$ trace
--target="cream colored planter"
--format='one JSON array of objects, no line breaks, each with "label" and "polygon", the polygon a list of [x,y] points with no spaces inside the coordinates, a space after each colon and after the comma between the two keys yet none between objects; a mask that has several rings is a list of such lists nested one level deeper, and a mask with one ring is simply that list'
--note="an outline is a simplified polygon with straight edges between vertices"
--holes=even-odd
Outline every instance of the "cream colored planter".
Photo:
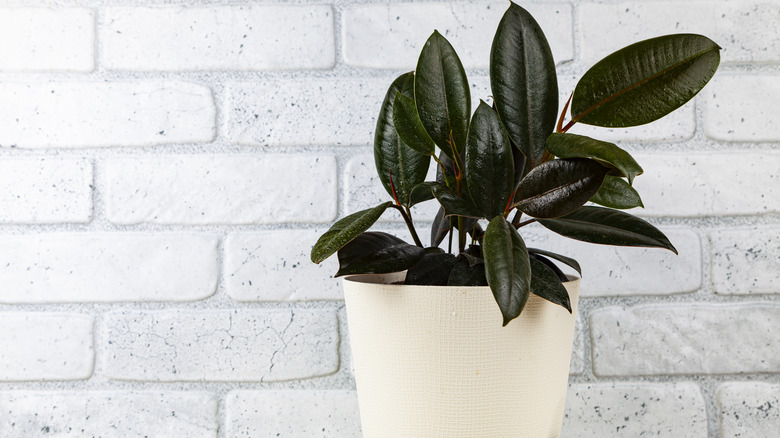
[{"label": "cream colored planter", "polygon": [[572,302],[573,314],[532,294],[520,317],[503,327],[501,313],[488,287],[456,287],[410,286],[387,284],[404,279],[405,273],[383,275],[364,275],[348,277],[343,282],[363,434],[363,438],[543,438],[559,436],[562,422],[579,292],[579,279],[566,283]]}]

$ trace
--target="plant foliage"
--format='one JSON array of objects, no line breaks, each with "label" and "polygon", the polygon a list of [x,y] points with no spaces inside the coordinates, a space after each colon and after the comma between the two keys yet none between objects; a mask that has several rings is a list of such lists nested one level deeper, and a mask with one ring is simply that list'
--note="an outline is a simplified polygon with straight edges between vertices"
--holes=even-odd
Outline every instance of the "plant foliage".
[{"label": "plant foliage", "polygon": [[[518,229],[534,222],[561,236],[597,244],[661,248],[677,252],[666,236],[650,223],[621,210],[644,206],[632,183],[644,171],[629,153],[615,144],[566,132],[577,123],[606,127],[627,127],[645,124],[663,117],[686,103],[708,83],[719,65],[719,46],[705,36],[688,34],[667,35],[632,44],[604,58],[585,73],[572,92],[570,120],[564,127],[569,102],[558,117],[558,85],[552,52],[540,26],[527,11],[512,2],[497,27],[490,54],[490,80],[493,103],[480,102],[473,115],[468,78],[452,44],[436,30],[425,43],[414,72],[402,74],[390,85],[378,116],[374,145],[376,167],[381,181],[392,200],[350,215],[336,222],[315,244],[310,257],[317,264],[337,252],[340,264],[337,276],[360,273],[386,273],[407,270],[406,284],[469,286],[489,286],[503,315],[504,326],[518,316],[532,293],[572,311],[571,304],[563,283],[568,280],[555,261],[582,273],[578,262],[566,256],[527,247]],[[410,206],[435,199],[441,206],[432,226],[430,247],[425,248],[417,235]],[[405,220],[415,244],[409,244],[389,234],[367,231],[389,207],[398,211]],[[431,161],[438,165],[436,181],[424,181]],[[438,248],[449,235],[449,252]],[[453,236],[457,234],[457,251],[453,251]]]}]

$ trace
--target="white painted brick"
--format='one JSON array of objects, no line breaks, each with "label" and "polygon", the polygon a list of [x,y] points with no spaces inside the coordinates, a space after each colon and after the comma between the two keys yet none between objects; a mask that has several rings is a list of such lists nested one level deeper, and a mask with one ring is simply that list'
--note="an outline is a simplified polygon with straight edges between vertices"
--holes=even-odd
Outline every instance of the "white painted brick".
[{"label": "white painted brick", "polygon": [[92,218],[92,192],[93,174],[91,161],[80,159],[75,160],[42,158],[28,159],[6,158],[0,161],[0,187],[4,187],[0,194],[0,222],[11,223],[56,223],[60,222],[79,223],[89,223]]},{"label": "white painted brick", "polygon": [[331,5],[285,5],[242,6],[108,7],[101,12],[101,43],[103,47],[101,61],[107,68],[117,70],[227,70],[314,69],[331,68],[335,62],[335,43],[333,11]]},{"label": "white painted brick", "polygon": [[117,392],[101,391],[79,392],[8,391],[0,394],[0,409],[4,414],[4,421],[0,422],[0,436],[13,437],[36,437],[40,436],[75,437],[97,436],[105,438],[140,437],[171,437],[216,438],[218,425],[217,414],[217,400],[214,394],[197,391],[163,391]]},{"label": "white painted brick", "polygon": [[[342,37],[344,49],[344,59],[347,64],[365,67],[403,69],[414,69],[421,49],[429,36],[437,30],[450,41],[466,68],[488,68],[491,45],[497,27],[508,6],[506,2],[473,3],[463,2],[448,3],[402,3],[358,5],[347,8],[344,12]],[[529,11],[539,23],[546,35],[556,62],[564,62],[573,59],[572,6],[566,3],[527,4]]]},{"label": "white painted brick", "polygon": [[584,373],[585,369],[585,332],[583,329],[583,322],[579,315],[576,321],[572,355],[570,361],[570,369],[569,373],[572,375],[579,375]]},{"label": "white painted brick", "polygon": [[718,140],[731,141],[750,141],[754,142],[767,141],[780,141],[780,123],[776,116],[780,111],[780,75],[717,75],[706,89],[705,120],[705,131],[708,136]]},{"label": "white painted brick", "polygon": [[707,416],[704,399],[697,385],[690,383],[664,384],[642,383],[604,383],[600,384],[575,384],[570,386],[567,395],[565,416],[561,436],[583,438],[625,437],[706,438],[708,434]]},{"label": "white painted brick", "polygon": [[780,228],[761,228],[755,227],[750,229],[720,230],[711,232],[709,237],[712,247],[712,279],[715,291],[724,294],[780,294]]},{"label": "white painted brick", "polygon": [[174,310],[150,312],[124,311],[107,315],[103,339],[106,365],[105,374],[111,379],[140,381],[280,381],[311,378],[335,373],[339,367],[338,345],[339,339],[337,318],[332,311],[295,309],[291,310],[237,310],[197,311]]},{"label": "white painted brick", "polygon": [[69,71],[88,72],[94,70],[95,23],[93,10],[85,8],[1,8],[0,16],[0,71]]},{"label": "white painted brick", "polygon": [[746,438],[760,438],[780,436],[780,385],[756,382],[732,382],[721,385],[718,389],[718,402],[720,413],[721,438],[739,437]]},{"label": "white painted brick", "polygon": [[93,318],[85,315],[69,314],[4,312],[0,321],[0,381],[67,380],[87,379],[92,375],[94,358],[93,339]]},{"label": "white painted brick", "polygon": [[154,223],[169,224],[235,224],[300,222],[319,223],[332,221],[337,213],[337,171],[335,158],[330,155],[282,155],[276,154],[242,155],[156,156],[107,160],[105,166],[108,183],[107,208],[109,221],[120,224]]},{"label": "white painted brick", "polygon": [[634,186],[642,198],[646,208],[635,213],[642,216],[697,217],[701,216],[766,214],[780,212],[780,204],[775,200],[780,199],[780,154],[773,152],[756,153],[736,150],[728,153],[714,152],[667,154],[633,154],[646,173],[635,178]]},{"label": "white painted brick", "polygon": [[229,296],[238,301],[279,301],[338,300],[343,298],[339,280],[332,278],[338,269],[338,263],[335,255],[321,264],[313,264],[310,259],[310,252],[313,245],[326,229],[316,230],[277,230],[252,233],[230,233],[225,242],[225,287]]},{"label": "white painted brick", "polygon": [[210,142],[215,136],[216,111],[210,89],[193,83],[169,81],[144,81],[136,83],[120,82],[1,83],[0,88],[0,145],[22,148],[136,146],[194,142]]},{"label": "white painted brick", "polygon": [[0,237],[0,303],[19,303],[146,301],[188,301],[202,299],[215,293],[218,274],[217,238],[204,235],[126,233],[64,233],[10,236]]},{"label": "white painted brick", "polygon": [[[586,243],[566,238],[540,227],[539,232],[527,236],[522,232],[528,246],[553,251],[576,259],[581,265],[583,272],[583,279],[581,285],[581,295],[585,297],[605,296],[664,295],[697,291],[701,286],[702,272],[701,245],[699,236],[694,232],[687,229],[673,228],[662,230],[679,251],[679,256],[665,249],[649,248],[619,247]],[[575,272],[563,267],[568,272]]]},{"label": "white painted brick", "polygon": [[606,308],[593,313],[590,320],[594,371],[597,376],[618,376],[672,374],[721,374],[775,372],[780,371],[780,357],[776,353],[780,347],[780,339],[776,334],[776,328],[780,321],[780,306],[764,303],[734,304],[695,304],[674,303],[670,304],[641,306],[632,308]]},{"label": "white painted brick", "polygon": [[579,19],[581,40],[581,56],[584,62],[589,65],[618,49],[641,40],[674,33],[697,33],[707,36],[723,48],[722,57],[723,62],[780,62],[780,37],[775,30],[780,16],[780,6],[775,2],[742,0],[738,1],[723,1],[715,3],[705,1],[659,2],[584,3],[579,6]]},{"label": "white painted brick", "polygon": [[[352,158],[348,161],[345,170],[346,204],[347,214],[372,207],[392,199],[383,186],[378,176],[373,155],[360,155]],[[426,237],[430,234],[429,227],[421,222],[431,222],[438,211],[439,205],[436,200],[431,200],[412,207],[412,215],[417,231],[424,243],[428,243]],[[402,216],[395,210],[388,210],[379,220],[385,222],[404,222]],[[437,164],[432,159],[426,179],[428,181],[435,181]]]},{"label": "white painted brick", "polygon": [[290,391],[280,390],[262,390],[260,391],[231,391],[227,397],[227,436],[234,438],[242,437],[261,438],[289,437],[362,438],[356,392],[341,390],[296,390]]}]

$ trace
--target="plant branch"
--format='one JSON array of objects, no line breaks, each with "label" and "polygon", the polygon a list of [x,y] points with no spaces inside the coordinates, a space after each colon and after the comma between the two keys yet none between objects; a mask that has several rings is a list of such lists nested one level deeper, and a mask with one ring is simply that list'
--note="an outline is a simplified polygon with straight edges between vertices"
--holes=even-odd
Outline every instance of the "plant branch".
[{"label": "plant branch", "polygon": [[570,103],[573,95],[573,92],[569,97],[559,117],[556,129],[557,132],[565,132],[563,129],[563,122]]},{"label": "plant branch", "polygon": [[528,225],[537,221],[536,219],[531,219],[529,220],[528,220],[518,224],[516,227],[518,229],[524,226]]},{"label": "plant branch", "polygon": [[423,249],[424,247],[414,227],[413,223],[411,219],[411,213],[407,206],[405,212],[403,207],[396,205],[390,205],[394,208],[399,211],[404,219],[409,230],[416,245]]}]

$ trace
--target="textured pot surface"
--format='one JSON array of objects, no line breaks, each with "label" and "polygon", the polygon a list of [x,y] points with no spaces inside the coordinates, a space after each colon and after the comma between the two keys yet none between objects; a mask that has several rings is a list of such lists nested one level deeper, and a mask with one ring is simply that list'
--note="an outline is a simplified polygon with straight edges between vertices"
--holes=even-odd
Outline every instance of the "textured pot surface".
[{"label": "textured pot surface", "polygon": [[363,275],[346,278],[343,282],[363,434],[364,438],[456,438],[542,438],[559,437],[563,416],[579,289],[579,279],[564,283],[572,300],[573,314],[532,294],[520,317],[503,327],[501,313],[488,287],[446,287],[387,284],[403,280],[405,273],[382,275]]}]

